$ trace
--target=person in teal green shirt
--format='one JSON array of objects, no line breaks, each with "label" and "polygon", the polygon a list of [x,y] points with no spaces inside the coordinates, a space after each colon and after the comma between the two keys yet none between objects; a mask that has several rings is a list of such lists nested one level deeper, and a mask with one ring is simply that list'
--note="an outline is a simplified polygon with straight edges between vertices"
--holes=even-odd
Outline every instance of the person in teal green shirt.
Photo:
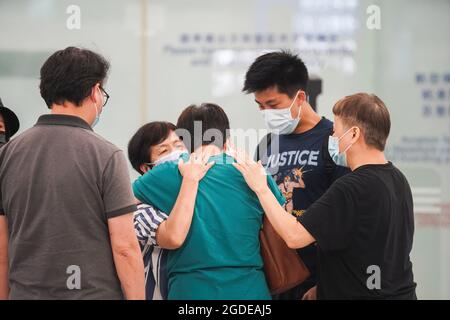
[{"label": "person in teal green shirt", "polygon": [[[195,299],[241,299],[248,300],[271,299],[263,270],[263,264],[260,252],[259,234],[262,224],[263,210],[256,195],[247,185],[241,174],[232,164],[235,160],[223,151],[229,134],[229,121],[223,109],[214,104],[203,104],[199,107],[191,106],[184,110],[178,120],[177,127],[189,133],[193,139],[183,139],[189,151],[214,154],[208,160],[216,162],[199,184],[192,223],[184,244],[178,249],[169,252],[167,263],[169,282],[168,299],[182,300]],[[170,212],[175,203],[182,179],[176,162],[166,162],[149,171],[135,181],[133,185],[134,194],[140,201],[154,206],[165,212]],[[268,185],[280,203],[284,204],[284,199],[272,178],[268,175]],[[204,140],[204,133],[209,129],[214,129],[222,134],[223,139]],[[194,136],[194,121],[202,121],[201,137]],[[183,155],[184,160],[188,159],[188,155]]]}]

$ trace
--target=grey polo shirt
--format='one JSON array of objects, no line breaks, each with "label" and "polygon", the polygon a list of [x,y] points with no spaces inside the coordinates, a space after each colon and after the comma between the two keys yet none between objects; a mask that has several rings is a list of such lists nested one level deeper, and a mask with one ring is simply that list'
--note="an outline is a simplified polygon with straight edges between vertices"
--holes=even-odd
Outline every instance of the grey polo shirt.
[{"label": "grey polo shirt", "polygon": [[0,150],[0,214],[6,215],[9,231],[9,273],[10,299],[122,299],[123,295],[114,264],[107,223],[108,219],[136,211],[126,160],[121,150],[92,131],[91,127],[81,118],[63,115],[42,115],[36,125],[11,141]]}]

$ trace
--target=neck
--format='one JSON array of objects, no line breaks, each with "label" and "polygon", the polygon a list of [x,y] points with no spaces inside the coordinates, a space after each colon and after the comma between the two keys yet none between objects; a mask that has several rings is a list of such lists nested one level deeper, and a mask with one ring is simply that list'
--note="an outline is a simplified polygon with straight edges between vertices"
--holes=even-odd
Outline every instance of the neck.
[{"label": "neck", "polygon": [[89,124],[93,121],[86,115],[85,107],[83,106],[77,106],[72,103],[66,101],[62,104],[53,104],[51,107],[51,114],[60,115],[67,115],[79,117]]},{"label": "neck", "polygon": [[360,167],[364,165],[368,165],[372,164],[375,165],[379,165],[386,164],[387,160],[383,152],[374,148],[369,147],[365,146],[364,148],[355,149],[351,148],[347,151],[347,158],[349,167],[353,171]]},{"label": "neck", "polygon": [[224,150],[216,146],[211,144],[212,145],[204,145],[197,148],[194,152],[197,153],[202,153],[207,154],[210,156],[214,156],[220,154],[224,152]]},{"label": "neck", "polygon": [[316,113],[308,102],[305,102],[301,108],[301,115],[300,121],[293,133],[302,133],[307,131],[311,129],[317,125],[320,121],[321,117]]}]

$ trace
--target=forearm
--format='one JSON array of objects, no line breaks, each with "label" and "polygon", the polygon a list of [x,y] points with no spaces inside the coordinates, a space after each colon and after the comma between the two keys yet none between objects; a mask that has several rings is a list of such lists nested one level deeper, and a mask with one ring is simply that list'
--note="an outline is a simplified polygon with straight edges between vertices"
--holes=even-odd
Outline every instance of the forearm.
[{"label": "forearm", "polygon": [[190,228],[194,211],[196,197],[198,189],[198,181],[190,180],[184,178],[181,185],[179,194],[174,206],[168,218],[159,227],[156,232],[157,242],[160,247],[168,249],[175,249],[180,247],[184,243]]},{"label": "forearm", "polygon": [[0,263],[0,300],[7,300],[9,295],[8,274],[8,266],[7,257],[5,262],[2,256]]},{"label": "forearm", "polygon": [[0,300],[8,299],[9,295],[8,266],[8,230],[6,218],[3,214],[0,218]]},{"label": "forearm", "polygon": [[116,269],[126,300],[141,300],[145,299],[145,291],[144,268],[142,256],[136,239],[136,244],[131,247],[131,248],[114,252],[114,260],[116,267]]},{"label": "forearm", "polygon": [[301,248],[315,241],[306,230],[297,220],[297,219],[285,210],[278,202],[271,190],[267,187],[262,189],[256,193],[263,209],[267,217],[275,230],[290,248]]}]

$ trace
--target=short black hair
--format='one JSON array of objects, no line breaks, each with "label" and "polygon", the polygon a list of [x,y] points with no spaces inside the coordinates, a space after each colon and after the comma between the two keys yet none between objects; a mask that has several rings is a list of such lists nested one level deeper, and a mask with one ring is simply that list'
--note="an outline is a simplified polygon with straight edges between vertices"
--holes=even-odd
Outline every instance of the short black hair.
[{"label": "short black hair", "polygon": [[[229,137],[229,128],[230,130],[229,120],[223,109],[218,105],[210,103],[204,103],[199,106],[195,105],[191,105],[184,109],[177,121],[177,133],[183,141],[189,152],[192,152],[200,146],[205,145],[213,144],[222,149],[223,149],[224,145]],[[195,122],[201,123],[201,130],[197,129]],[[186,138],[186,134],[189,136]]]},{"label": "short black hair", "polygon": [[139,174],[145,174],[140,168],[141,165],[153,161],[149,158],[151,147],[159,144],[168,138],[169,134],[176,129],[175,125],[169,122],[154,121],[146,124],[139,128],[137,132],[133,136],[129,142],[128,147],[128,156],[132,166]]},{"label": "short black hair", "polygon": [[278,91],[288,95],[292,99],[299,90],[307,91],[307,87],[309,78],[307,68],[303,61],[295,54],[284,50],[282,51],[271,52],[258,57],[249,68],[245,76],[243,91],[247,93],[253,93],[262,91],[273,87],[277,87]]},{"label": "short black hair", "polygon": [[102,56],[90,50],[74,47],[67,47],[52,54],[45,62],[41,68],[40,73],[40,94],[50,109],[53,103],[61,104],[67,100],[79,106],[84,99],[89,96],[93,86],[98,83],[103,84],[107,76],[109,68],[109,62],[105,60]]}]

